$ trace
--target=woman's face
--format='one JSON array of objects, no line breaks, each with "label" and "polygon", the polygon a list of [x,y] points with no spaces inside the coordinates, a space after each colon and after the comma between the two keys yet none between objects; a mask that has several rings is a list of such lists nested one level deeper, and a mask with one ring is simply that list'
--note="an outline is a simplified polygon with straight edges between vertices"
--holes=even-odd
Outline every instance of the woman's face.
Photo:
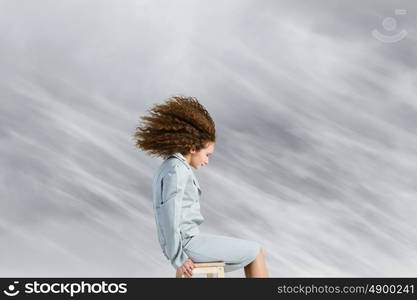
[{"label": "woman's face", "polygon": [[196,152],[193,148],[190,152],[189,155],[185,156],[187,159],[190,165],[196,169],[198,169],[205,165],[207,165],[209,161],[209,156],[213,154],[214,150],[214,145],[216,145],[212,142],[209,142],[206,147]]}]

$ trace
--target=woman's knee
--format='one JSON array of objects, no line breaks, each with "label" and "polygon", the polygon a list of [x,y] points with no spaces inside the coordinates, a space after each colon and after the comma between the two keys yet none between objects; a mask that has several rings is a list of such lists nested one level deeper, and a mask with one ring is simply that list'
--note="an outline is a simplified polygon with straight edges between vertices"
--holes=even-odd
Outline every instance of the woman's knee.
[{"label": "woman's knee", "polygon": [[263,255],[264,251],[263,253],[263,248],[261,247],[259,247],[258,256]]}]

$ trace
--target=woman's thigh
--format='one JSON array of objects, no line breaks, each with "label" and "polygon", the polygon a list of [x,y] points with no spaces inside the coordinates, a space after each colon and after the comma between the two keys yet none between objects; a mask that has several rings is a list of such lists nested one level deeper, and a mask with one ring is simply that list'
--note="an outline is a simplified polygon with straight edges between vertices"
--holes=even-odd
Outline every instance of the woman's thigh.
[{"label": "woman's thigh", "polygon": [[192,237],[184,246],[184,250],[193,262],[200,262],[221,261],[225,261],[225,272],[230,272],[244,267],[253,261],[259,253],[260,248],[260,244],[254,241],[220,235],[206,234],[200,234]]}]

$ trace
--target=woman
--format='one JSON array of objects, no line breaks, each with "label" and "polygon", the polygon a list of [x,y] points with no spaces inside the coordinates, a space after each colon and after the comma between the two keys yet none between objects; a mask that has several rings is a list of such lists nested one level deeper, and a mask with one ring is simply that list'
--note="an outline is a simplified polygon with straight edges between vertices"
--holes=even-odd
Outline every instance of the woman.
[{"label": "woman", "polygon": [[200,212],[200,204],[201,188],[191,168],[198,169],[208,164],[209,157],[213,154],[215,143],[215,124],[206,109],[193,97],[173,96],[163,104],[157,104],[149,112],[149,116],[141,117],[142,121],[134,135],[136,146],[152,155],[165,158],[163,162],[156,172],[153,178],[153,204],[158,232],[159,243],[166,258],[171,262],[172,266],[182,273],[186,277],[191,277],[195,262],[225,261],[225,273],[244,267],[246,277],[268,277],[263,251],[257,242],[231,237],[200,233],[199,226],[204,220]]}]

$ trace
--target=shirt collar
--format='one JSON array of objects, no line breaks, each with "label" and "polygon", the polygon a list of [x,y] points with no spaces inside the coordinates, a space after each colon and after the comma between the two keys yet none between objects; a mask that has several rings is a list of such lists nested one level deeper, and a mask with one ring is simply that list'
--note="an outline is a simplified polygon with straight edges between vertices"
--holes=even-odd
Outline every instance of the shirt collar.
[{"label": "shirt collar", "polygon": [[186,161],[186,158],[179,152],[175,153],[172,155],[175,156],[184,161]]},{"label": "shirt collar", "polygon": [[173,156],[179,159],[184,162],[184,163],[187,167],[187,168],[191,170],[191,172],[192,176],[195,181],[196,184],[199,189],[201,189],[197,179],[192,171],[192,169],[190,165],[184,156],[179,152],[173,154],[170,156]]},{"label": "shirt collar", "polygon": [[177,152],[171,155],[172,156],[177,157],[179,159],[184,162],[187,166],[188,167],[190,168],[190,166],[188,162],[184,156],[179,152]]}]

